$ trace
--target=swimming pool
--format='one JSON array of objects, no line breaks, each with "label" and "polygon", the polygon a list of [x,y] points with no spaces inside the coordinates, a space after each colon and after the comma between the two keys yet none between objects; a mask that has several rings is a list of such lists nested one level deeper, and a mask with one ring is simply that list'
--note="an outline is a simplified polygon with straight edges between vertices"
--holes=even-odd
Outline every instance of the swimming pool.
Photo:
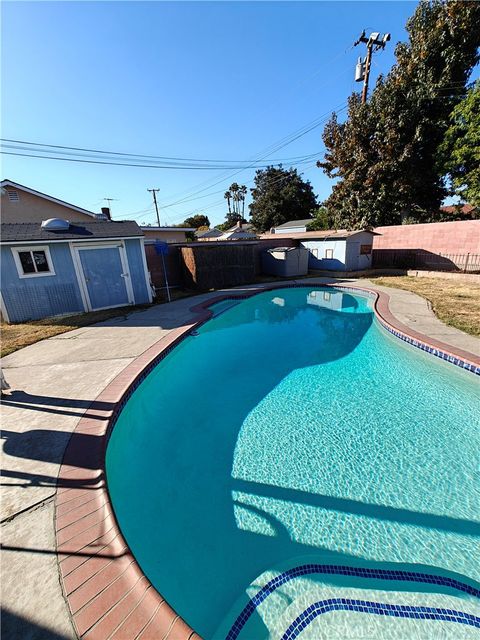
[{"label": "swimming pool", "polygon": [[[444,625],[446,637],[467,637],[474,629],[471,624],[449,619],[447,610],[477,617],[479,502],[477,377],[402,343],[384,330],[374,318],[371,301],[363,295],[315,287],[274,290],[217,309],[218,314],[168,354],[135,391],[118,418],[109,443],[106,462],[109,492],[121,530],[145,574],[180,615],[204,637],[250,638],[323,636],[323,626],[333,610],[340,638],[350,630],[374,633],[370,627],[381,624],[380,637],[391,622],[410,637],[409,624],[432,625]],[[334,637],[330,621],[326,637]]]}]

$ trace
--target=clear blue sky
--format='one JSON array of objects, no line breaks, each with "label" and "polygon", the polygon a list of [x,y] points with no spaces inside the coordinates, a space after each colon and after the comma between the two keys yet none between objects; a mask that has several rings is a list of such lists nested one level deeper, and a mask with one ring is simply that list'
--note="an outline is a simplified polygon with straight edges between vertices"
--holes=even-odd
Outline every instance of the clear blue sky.
[{"label": "clear blue sky", "polygon": [[[247,159],[259,157],[260,151],[345,102],[351,91],[360,87],[352,81],[357,57],[365,51],[351,46],[363,28],[393,34],[386,50],[375,55],[372,79],[391,68],[395,43],[405,38],[404,25],[417,3],[403,2],[31,2],[2,2],[2,138],[133,153],[196,158]],[[232,178],[224,171],[186,171],[104,166],[2,156],[2,176],[88,209],[99,212],[103,197],[116,198],[112,205],[114,219],[133,218],[142,223],[156,221],[147,188],[160,187],[159,202],[164,206],[207,186],[200,194],[205,197],[161,210],[162,224],[178,224],[188,215],[205,210],[213,225],[223,221],[226,209],[222,193],[234,179],[251,187],[255,170],[248,169]],[[284,158],[322,152],[321,125],[271,157]],[[312,163],[301,168],[322,200],[330,193],[331,183]]]}]

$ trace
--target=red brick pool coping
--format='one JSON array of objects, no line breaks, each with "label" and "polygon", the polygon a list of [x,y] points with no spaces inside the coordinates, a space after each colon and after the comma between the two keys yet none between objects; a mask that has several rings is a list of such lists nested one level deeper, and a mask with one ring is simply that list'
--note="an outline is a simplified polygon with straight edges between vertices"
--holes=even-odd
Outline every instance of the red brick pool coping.
[{"label": "red brick pool coping", "polygon": [[[176,328],[134,360],[101,392],[78,423],[67,446],[59,474],[56,497],[55,524],[57,551],[62,587],[78,637],[88,640],[197,640],[201,637],[175,612],[147,579],[130,551],[117,523],[109,497],[105,473],[105,454],[109,433],[121,408],[140,378],[175,346],[194,329],[210,318],[213,314],[207,307],[224,300],[247,298],[259,293],[286,287],[280,284],[275,286],[266,286],[235,293],[219,295],[191,308],[197,315],[195,321]],[[430,338],[411,329],[397,320],[389,310],[389,297],[386,293],[350,285],[318,285],[369,293],[375,296],[374,308],[377,318],[388,329],[418,343],[476,367],[480,367],[480,358],[462,350]],[[307,287],[316,285],[302,284],[289,286]]]}]

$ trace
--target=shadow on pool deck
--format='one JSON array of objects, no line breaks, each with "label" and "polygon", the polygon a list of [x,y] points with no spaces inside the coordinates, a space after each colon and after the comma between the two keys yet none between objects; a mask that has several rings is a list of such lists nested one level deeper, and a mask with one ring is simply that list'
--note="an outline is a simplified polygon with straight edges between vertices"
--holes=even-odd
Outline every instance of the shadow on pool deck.
[{"label": "shadow on pool deck", "polygon": [[71,636],[62,635],[13,612],[2,606],[1,617],[1,634],[2,640],[70,640]]},{"label": "shadow on pool deck", "polygon": [[[84,410],[89,409],[89,417],[95,419],[95,418],[104,419],[104,416],[97,416],[91,411],[111,411],[115,404],[106,402],[48,396],[30,394],[20,390],[14,390],[9,394],[2,395],[2,405],[25,409],[65,415],[82,417],[85,412]],[[76,408],[83,409],[83,411],[71,411]],[[53,407],[59,407],[58,409]]]}]

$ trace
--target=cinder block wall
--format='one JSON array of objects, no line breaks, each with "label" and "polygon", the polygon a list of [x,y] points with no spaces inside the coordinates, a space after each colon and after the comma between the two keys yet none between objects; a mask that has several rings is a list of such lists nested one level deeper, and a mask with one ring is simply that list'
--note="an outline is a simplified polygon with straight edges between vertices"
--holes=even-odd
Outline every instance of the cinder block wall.
[{"label": "cinder block wall", "polygon": [[480,254],[480,220],[470,220],[466,221],[459,221],[435,223],[379,227],[374,230],[378,235],[374,236],[373,243],[373,250],[394,249],[415,249],[436,254]]}]

